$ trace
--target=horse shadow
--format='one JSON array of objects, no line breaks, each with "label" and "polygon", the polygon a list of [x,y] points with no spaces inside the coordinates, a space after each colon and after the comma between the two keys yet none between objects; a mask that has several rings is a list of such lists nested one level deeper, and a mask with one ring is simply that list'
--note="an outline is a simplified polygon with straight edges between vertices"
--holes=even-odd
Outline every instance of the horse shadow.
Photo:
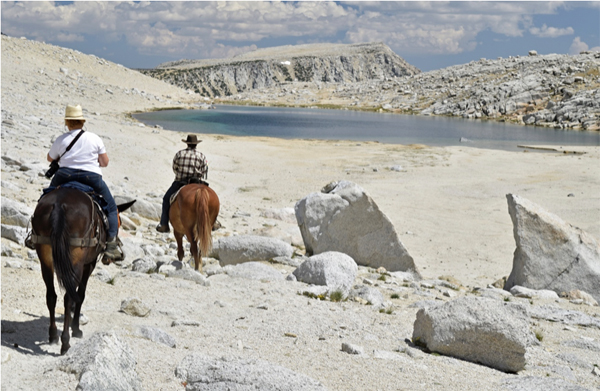
[{"label": "horse shadow", "polygon": [[42,349],[42,346],[49,346],[48,328],[50,323],[49,317],[39,316],[28,313],[23,313],[34,319],[23,321],[19,321],[1,320],[1,345],[7,348],[18,352],[24,354],[37,356],[41,355],[60,356],[59,352],[55,353]]}]

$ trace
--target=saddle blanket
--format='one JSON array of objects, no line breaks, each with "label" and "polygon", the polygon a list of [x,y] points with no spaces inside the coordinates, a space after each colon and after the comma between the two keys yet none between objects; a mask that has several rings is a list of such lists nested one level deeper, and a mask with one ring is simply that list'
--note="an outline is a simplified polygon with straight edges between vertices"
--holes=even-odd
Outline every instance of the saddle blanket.
[{"label": "saddle blanket", "polygon": [[96,193],[92,187],[76,181],[71,181],[56,187],[52,186],[44,189],[42,195],[40,199],[50,192],[54,190],[62,187],[67,188],[72,188],[86,193],[92,197],[93,201],[99,205],[101,209],[105,216],[108,216],[108,203],[100,194]]},{"label": "saddle blanket", "polygon": [[181,190],[185,185],[195,183],[199,184],[203,184],[209,187],[209,183],[200,179],[196,178],[192,178],[188,180],[180,182],[181,186],[169,199],[170,205],[172,205],[177,197],[177,196]]},{"label": "saddle blanket", "polygon": [[170,198],[170,205],[172,205],[177,197],[179,193],[181,190],[181,188],[177,190]]}]

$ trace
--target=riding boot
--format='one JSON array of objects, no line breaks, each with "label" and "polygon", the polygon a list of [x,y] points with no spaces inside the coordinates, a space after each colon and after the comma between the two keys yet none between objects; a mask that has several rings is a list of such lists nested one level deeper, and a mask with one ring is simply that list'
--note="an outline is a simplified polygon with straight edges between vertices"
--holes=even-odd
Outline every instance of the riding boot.
[{"label": "riding boot", "polygon": [[168,223],[165,225],[159,224],[156,226],[156,230],[159,232],[164,233],[169,233],[170,231],[169,225]]},{"label": "riding boot", "polygon": [[115,237],[108,239],[104,253],[104,255],[108,258],[115,260],[121,259],[122,258],[122,254],[119,249],[117,245],[117,241]]}]

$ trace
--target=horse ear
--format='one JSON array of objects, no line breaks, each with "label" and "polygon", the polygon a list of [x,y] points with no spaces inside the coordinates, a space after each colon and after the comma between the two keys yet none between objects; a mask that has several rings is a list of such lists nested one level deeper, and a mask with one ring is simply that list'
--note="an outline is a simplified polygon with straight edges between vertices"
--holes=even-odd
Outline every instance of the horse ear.
[{"label": "horse ear", "polygon": [[137,200],[133,200],[126,203],[117,205],[117,208],[119,213],[124,211],[131,207],[136,201]]}]

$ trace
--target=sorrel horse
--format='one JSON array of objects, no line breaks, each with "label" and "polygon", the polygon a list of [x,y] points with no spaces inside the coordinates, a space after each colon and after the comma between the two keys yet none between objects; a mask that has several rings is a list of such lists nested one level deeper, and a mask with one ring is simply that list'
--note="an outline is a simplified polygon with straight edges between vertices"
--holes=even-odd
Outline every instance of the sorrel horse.
[{"label": "sorrel horse", "polygon": [[[58,335],[55,319],[55,311],[57,296],[54,286],[54,272],[56,272],[59,285],[65,289],[64,302],[64,323],[61,338],[61,354],[65,354],[70,347],[69,327],[71,327],[73,337],[81,338],[83,334],[79,326],[79,318],[88,280],[98,260],[105,248],[107,234],[99,208],[86,193],[76,189],[65,187],[61,187],[48,193],[39,200],[31,220],[32,228],[31,243],[35,246],[41,265],[42,276],[46,286],[46,301],[50,316],[49,337],[50,343],[58,343]],[[135,201],[119,206],[118,210],[123,211],[132,205]],[[108,264],[112,260],[103,258],[101,262]],[[73,316],[70,312],[74,308]]]},{"label": "sorrel horse", "polygon": [[[184,256],[184,250],[182,241],[184,234],[190,243],[190,248],[195,264],[194,266],[196,271],[202,271],[202,254],[208,255],[212,248],[212,229],[218,215],[220,207],[219,199],[217,195],[211,188],[204,184],[193,183],[183,186],[180,190],[170,208],[169,217],[174,230],[174,235],[176,239],[178,248],[177,254],[180,261],[182,261]],[[198,248],[198,241],[200,245]]]}]

